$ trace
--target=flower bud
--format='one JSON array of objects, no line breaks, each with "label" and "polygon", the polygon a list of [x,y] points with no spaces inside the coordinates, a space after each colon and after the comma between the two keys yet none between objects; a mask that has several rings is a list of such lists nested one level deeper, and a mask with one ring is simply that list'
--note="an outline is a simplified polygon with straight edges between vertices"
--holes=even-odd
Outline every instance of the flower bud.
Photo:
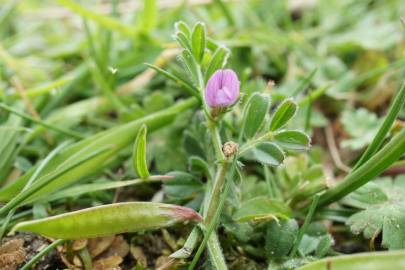
[{"label": "flower bud", "polygon": [[240,83],[236,74],[233,70],[229,69],[222,69],[216,71],[211,77],[208,81],[205,92],[205,100],[208,105],[212,108],[224,108],[234,104],[237,100],[239,96],[240,92]]}]

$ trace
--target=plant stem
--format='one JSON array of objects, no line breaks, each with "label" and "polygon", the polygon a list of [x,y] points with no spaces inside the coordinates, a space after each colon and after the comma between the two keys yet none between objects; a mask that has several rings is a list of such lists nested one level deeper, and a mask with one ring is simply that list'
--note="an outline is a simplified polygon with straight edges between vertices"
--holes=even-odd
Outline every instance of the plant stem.
[{"label": "plant stem", "polygon": [[312,219],[318,204],[320,196],[319,195],[315,195],[314,199],[313,199],[308,212],[304,221],[304,223],[301,227],[298,233],[298,235],[295,242],[291,252],[289,256],[290,258],[294,256],[295,256],[301,241]]},{"label": "plant stem", "polygon": [[31,259],[31,260],[24,265],[20,270],[27,270],[31,269],[33,265],[37,263],[40,259],[59,245],[63,243],[65,240],[60,239],[53,242],[45,248],[42,250],[32,258]]},{"label": "plant stem", "polygon": [[212,141],[217,161],[221,161],[225,159],[225,157],[222,150],[222,144],[220,136],[217,125],[217,123],[209,119],[207,119],[208,123],[208,128],[211,134]]},{"label": "plant stem", "polygon": [[383,148],[374,155],[356,170],[352,170],[338,185],[330,189],[321,196],[319,206],[324,206],[338,200],[362,186],[371,180],[389,167],[405,153],[405,128],[402,128],[402,130],[392,138],[390,142],[386,144]]},{"label": "plant stem", "polygon": [[354,171],[359,167],[373,155],[379,149],[397,116],[399,112],[403,106],[405,102],[405,81],[404,81],[398,93],[394,99],[384,120],[384,121],[378,131],[373,140],[354,167]]},{"label": "plant stem", "polygon": [[222,194],[224,184],[225,182],[225,178],[229,163],[228,161],[225,161],[219,166],[216,177],[214,181],[212,190],[210,194],[210,198],[207,203],[208,203],[207,207],[204,209],[204,213],[205,223],[208,224],[211,222],[219,203],[221,192]]},{"label": "plant stem", "polygon": [[238,152],[238,156],[240,156],[244,154],[245,152],[254,147],[258,144],[264,141],[272,141],[273,139],[273,132],[269,131],[260,137],[256,139],[250,141],[246,143],[242,146]]}]

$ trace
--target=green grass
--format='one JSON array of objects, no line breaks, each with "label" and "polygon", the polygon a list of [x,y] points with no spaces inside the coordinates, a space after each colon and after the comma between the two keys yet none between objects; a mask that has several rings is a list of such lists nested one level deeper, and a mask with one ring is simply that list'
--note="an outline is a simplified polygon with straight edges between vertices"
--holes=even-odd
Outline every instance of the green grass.
[{"label": "green grass", "polygon": [[[389,176],[395,187],[400,186],[404,171],[405,141],[405,84],[404,27],[400,20],[405,8],[400,0],[382,1],[297,1],[298,7],[285,0],[211,1],[121,1],[71,0],[45,1],[29,0],[23,1],[3,0],[0,4],[0,219],[2,239],[18,223],[69,212],[73,210],[124,201],[156,201],[192,208],[203,216],[203,222],[182,224],[163,230],[124,234],[126,241],[141,248],[148,259],[148,268],[137,264],[128,254],[122,269],[154,269],[159,256],[172,257],[171,264],[179,263],[178,269],[287,269],[323,266],[325,257],[332,256],[331,263],[356,265],[368,254],[340,257],[347,245],[354,245],[363,251],[386,250],[390,245],[380,240],[385,228],[373,235],[354,236],[346,222],[353,214],[361,214],[361,209],[347,203],[347,195],[359,199],[366,195],[381,194],[374,185],[381,184],[381,175]],[[205,100],[205,85],[213,73],[220,68],[234,69],[241,83],[241,95],[234,106],[221,110],[212,110]],[[64,241],[58,239],[26,262],[22,269],[28,269],[39,263],[42,257]],[[404,254],[388,251],[376,257],[376,264],[389,265]],[[237,142],[239,152],[224,156],[223,144],[230,141]],[[250,210],[249,221],[238,222],[235,214],[239,209]],[[146,246],[148,238],[165,243],[151,252]],[[91,266],[87,247],[74,254]],[[391,239],[404,239],[405,235],[393,227]],[[311,137],[311,146],[308,150],[308,140],[304,132]],[[288,211],[278,213],[278,204]],[[399,201],[394,207],[405,211]],[[325,136],[327,128],[334,136]],[[342,164],[348,173],[342,172]]]}]

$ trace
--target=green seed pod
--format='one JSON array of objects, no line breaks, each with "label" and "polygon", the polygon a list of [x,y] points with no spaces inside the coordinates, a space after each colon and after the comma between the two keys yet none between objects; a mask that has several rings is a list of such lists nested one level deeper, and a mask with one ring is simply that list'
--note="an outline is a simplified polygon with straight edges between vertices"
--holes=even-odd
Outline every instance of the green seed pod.
[{"label": "green seed pod", "polygon": [[193,221],[202,221],[201,216],[192,209],[175,205],[147,202],[130,202],[128,203],[121,203],[99,206],[46,218],[37,220],[18,223],[13,229],[13,231],[28,231],[40,234],[48,237],[64,239],[75,239],[99,237],[127,232],[134,232],[161,228],[170,226],[178,222]]}]

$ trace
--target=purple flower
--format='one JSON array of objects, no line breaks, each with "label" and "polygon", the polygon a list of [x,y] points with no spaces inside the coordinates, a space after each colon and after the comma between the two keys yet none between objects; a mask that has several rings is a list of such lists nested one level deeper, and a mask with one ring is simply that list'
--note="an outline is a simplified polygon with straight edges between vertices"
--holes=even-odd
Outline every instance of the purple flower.
[{"label": "purple flower", "polygon": [[224,108],[234,104],[237,100],[239,96],[240,92],[240,83],[236,74],[233,70],[229,69],[222,69],[216,71],[211,77],[208,81],[205,92],[205,100],[208,105],[212,108]]}]

